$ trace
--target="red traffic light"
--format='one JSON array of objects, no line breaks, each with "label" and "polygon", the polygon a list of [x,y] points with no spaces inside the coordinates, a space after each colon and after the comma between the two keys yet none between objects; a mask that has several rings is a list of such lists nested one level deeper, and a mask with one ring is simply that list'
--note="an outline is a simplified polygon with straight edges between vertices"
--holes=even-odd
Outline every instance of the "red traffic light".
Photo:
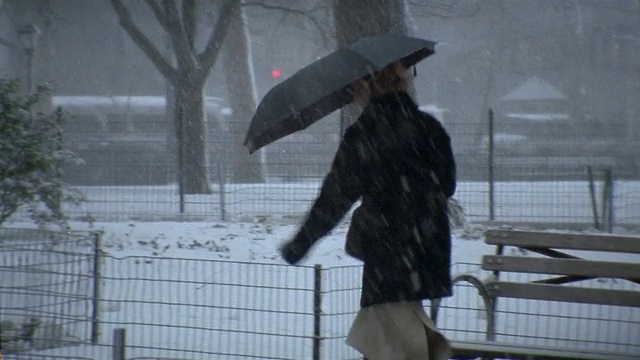
[{"label": "red traffic light", "polygon": [[280,70],[278,69],[273,69],[271,72],[272,77],[275,79],[279,78],[281,74]]}]

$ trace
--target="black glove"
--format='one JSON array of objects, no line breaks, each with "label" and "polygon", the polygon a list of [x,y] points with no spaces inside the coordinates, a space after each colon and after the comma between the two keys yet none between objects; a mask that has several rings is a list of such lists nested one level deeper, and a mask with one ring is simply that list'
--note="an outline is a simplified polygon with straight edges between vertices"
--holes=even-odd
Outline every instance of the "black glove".
[{"label": "black glove", "polygon": [[297,263],[304,258],[311,246],[310,241],[302,241],[298,239],[294,239],[284,244],[280,249],[281,255],[287,263],[292,265]]}]

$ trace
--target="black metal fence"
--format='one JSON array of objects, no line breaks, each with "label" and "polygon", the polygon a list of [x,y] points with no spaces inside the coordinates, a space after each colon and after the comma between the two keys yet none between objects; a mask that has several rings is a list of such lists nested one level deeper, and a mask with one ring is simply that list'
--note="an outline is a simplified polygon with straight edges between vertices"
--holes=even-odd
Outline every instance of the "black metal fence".
[{"label": "black metal fence", "polygon": [[[284,265],[137,256],[117,258],[98,252],[101,266],[96,272],[91,251],[64,254],[68,260],[73,256],[82,259],[83,266],[70,267],[67,261],[52,261],[48,252],[30,252],[31,263],[27,268],[12,248],[2,247],[2,279],[14,278],[9,285],[3,279],[1,321],[17,322],[34,317],[44,320],[35,329],[29,340],[21,338],[21,347],[10,348],[3,342],[3,359],[247,359],[359,359],[360,355],[345,344],[346,335],[359,305],[361,266],[347,266],[327,268],[308,266],[293,267]],[[636,354],[640,351],[640,311],[633,309],[526,301],[504,301],[499,304],[496,326],[501,340],[592,349],[599,348]],[[457,284],[453,296],[442,301],[437,324],[448,337],[458,340],[481,340],[485,338],[486,318],[482,300],[471,285]],[[477,265],[457,263],[453,267],[453,274],[470,273],[481,278],[490,276]],[[626,285],[605,281],[592,284],[612,288]],[[94,249],[90,236],[82,240],[82,249]],[[95,292],[91,284],[98,284],[101,291]],[[48,346],[35,346],[39,342]]]},{"label": "black metal fence", "polygon": [[91,234],[48,232],[38,230],[16,229],[0,229],[0,349],[4,352],[18,352],[30,349],[43,349],[95,341],[98,329],[96,299],[100,298],[99,264],[96,260],[100,247],[100,233]]},{"label": "black metal fence", "polygon": [[[85,160],[85,164],[65,168],[66,179],[85,194],[89,202],[79,207],[69,207],[68,212],[76,219],[116,220],[193,219],[210,218],[239,219],[245,216],[269,216],[283,211],[272,211],[278,203],[287,217],[301,217],[317,192],[320,181],[329,167],[339,141],[339,127],[336,115],[326,119],[301,132],[275,142],[252,156],[261,162],[260,170],[265,174],[265,184],[243,184],[231,180],[242,177],[241,171],[249,171],[232,144],[242,140],[244,135],[230,132],[236,127],[211,118],[206,136],[209,162],[208,172],[212,190],[211,194],[180,196],[177,179],[175,138],[171,124],[162,113],[150,113],[142,108],[137,113],[129,108],[129,113],[78,117],[65,130],[64,136],[67,146]],[[602,129],[600,125],[588,123],[571,126],[571,119],[525,119],[513,118],[505,109],[486,117],[486,126],[454,123],[461,118],[441,113],[441,120],[450,132],[458,166],[459,184],[456,196],[470,221],[491,221],[597,224],[592,207],[602,208],[603,192],[609,193],[613,224],[640,224],[640,167],[637,157],[640,147],[628,131]],[[611,175],[611,189],[604,189],[605,171]],[[594,170],[591,184],[587,168]],[[639,126],[629,126],[631,133]]]}]

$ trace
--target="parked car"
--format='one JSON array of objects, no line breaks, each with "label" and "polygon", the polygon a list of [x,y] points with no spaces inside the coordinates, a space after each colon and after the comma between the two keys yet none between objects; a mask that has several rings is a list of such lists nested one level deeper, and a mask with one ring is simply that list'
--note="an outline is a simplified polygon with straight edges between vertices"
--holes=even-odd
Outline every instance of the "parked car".
[{"label": "parked car", "polygon": [[[164,184],[176,181],[175,127],[173,120],[167,117],[165,96],[54,96],[52,102],[54,107],[60,107],[69,115],[63,127],[63,137],[66,148],[74,152],[83,160],[84,164],[65,167],[65,178],[69,183],[77,185],[141,185]],[[205,100],[206,115],[210,127],[224,128],[223,119],[230,114],[222,99],[208,96]]]}]

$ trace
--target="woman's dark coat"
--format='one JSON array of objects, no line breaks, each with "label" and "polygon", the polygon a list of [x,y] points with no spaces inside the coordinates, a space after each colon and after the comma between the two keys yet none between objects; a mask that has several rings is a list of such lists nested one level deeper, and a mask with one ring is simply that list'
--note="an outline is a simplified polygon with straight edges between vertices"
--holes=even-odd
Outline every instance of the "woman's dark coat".
[{"label": "woman's dark coat", "polygon": [[451,242],[446,200],[454,194],[456,185],[454,160],[448,135],[440,123],[430,115],[421,111],[406,93],[391,93],[373,99],[355,124],[348,128],[340,145],[329,173],[324,180],[320,193],[289,249],[299,249],[303,255],[319,239],[331,231],[357,200],[362,199],[362,213],[354,224],[366,224],[349,230],[363,240],[361,257],[364,262],[361,306],[364,307],[385,302],[423,300],[450,296],[452,291],[450,272]]}]

